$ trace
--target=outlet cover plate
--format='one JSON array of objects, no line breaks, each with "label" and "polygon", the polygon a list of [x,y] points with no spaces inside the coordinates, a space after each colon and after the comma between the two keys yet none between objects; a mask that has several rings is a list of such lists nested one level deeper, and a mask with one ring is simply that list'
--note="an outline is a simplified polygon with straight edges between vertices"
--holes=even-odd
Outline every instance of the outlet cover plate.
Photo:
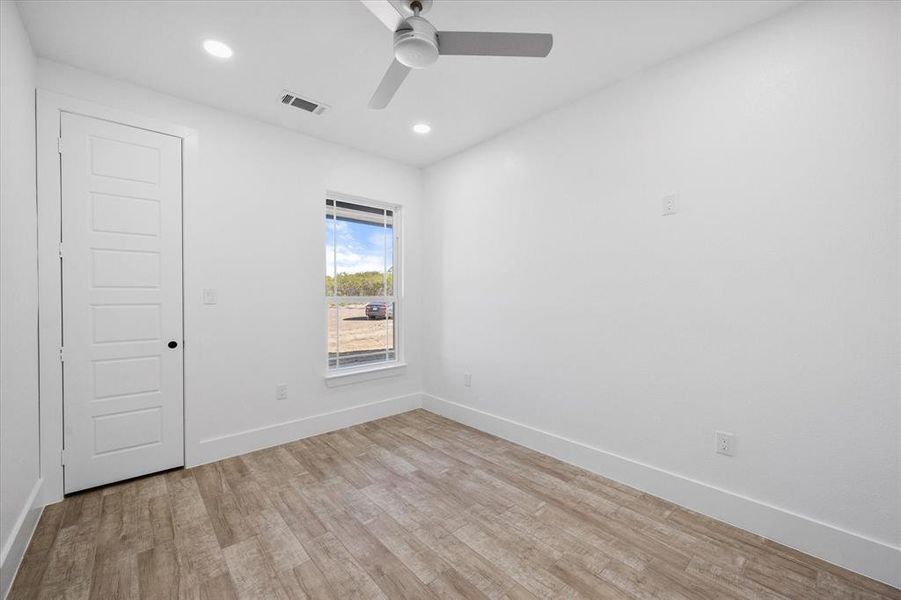
[{"label": "outlet cover plate", "polygon": [[727,456],[734,456],[735,448],[735,436],[729,432],[717,431],[715,437],[716,445],[715,452]]},{"label": "outlet cover plate", "polygon": [[665,216],[674,215],[678,213],[679,207],[679,196],[676,194],[672,194],[662,198],[662,215]]}]

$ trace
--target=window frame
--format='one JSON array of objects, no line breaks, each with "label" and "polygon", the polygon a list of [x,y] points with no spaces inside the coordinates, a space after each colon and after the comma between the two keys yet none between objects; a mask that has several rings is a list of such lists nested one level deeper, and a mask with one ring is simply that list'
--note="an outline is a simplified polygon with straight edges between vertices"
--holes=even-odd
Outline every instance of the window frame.
[{"label": "window frame", "polygon": [[[324,294],[326,323],[325,332],[325,377],[327,381],[347,379],[346,383],[400,374],[406,365],[404,358],[404,325],[403,236],[403,209],[401,205],[327,190],[324,204],[326,224],[334,209],[327,202],[345,202],[375,209],[392,211],[393,246],[392,251],[392,261],[389,266],[393,277],[393,295],[379,296],[335,296],[335,289]],[[394,359],[375,361],[355,366],[340,366],[340,345],[338,355],[337,366],[331,366],[328,348],[329,326],[329,305],[341,303],[367,303],[373,301],[394,302],[392,319],[394,332]],[[325,249],[327,260],[330,248],[326,239]],[[325,276],[332,275],[327,266]],[[337,268],[333,275],[337,284]]]}]

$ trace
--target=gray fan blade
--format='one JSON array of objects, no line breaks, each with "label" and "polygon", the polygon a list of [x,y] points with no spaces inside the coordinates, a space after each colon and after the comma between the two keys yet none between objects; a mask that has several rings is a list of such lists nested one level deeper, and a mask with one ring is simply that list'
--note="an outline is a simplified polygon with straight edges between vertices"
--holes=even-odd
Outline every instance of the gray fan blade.
[{"label": "gray fan blade", "polygon": [[523,33],[478,32],[439,31],[437,35],[440,55],[516,56],[531,57],[544,57],[548,55],[553,45],[553,36],[549,34]]},{"label": "gray fan blade", "polygon": [[387,27],[393,32],[397,30],[400,25],[404,20],[405,16],[402,12],[403,0],[361,0],[362,3]]},{"label": "gray fan blade", "polygon": [[382,109],[387,106],[404,80],[411,69],[394,59],[385,74],[382,80],[372,97],[368,105],[370,109]]}]

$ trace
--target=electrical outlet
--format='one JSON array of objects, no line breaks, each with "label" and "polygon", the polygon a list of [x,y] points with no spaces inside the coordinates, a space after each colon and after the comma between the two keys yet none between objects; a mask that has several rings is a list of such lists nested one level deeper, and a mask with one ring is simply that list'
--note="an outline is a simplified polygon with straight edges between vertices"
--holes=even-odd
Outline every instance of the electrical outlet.
[{"label": "electrical outlet", "polygon": [[472,375],[469,373],[464,373],[463,378],[464,386],[467,387],[471,387],[472,383]]},{"label": "electrical outlet", "polygon": [[735,442],[734,435],[730,433],[719,431],[717,431],[715,436],[716,442],[716,453],[728,456],[733,456],[735,449]]},{"label": "electrical outlet", "polygon": [[678,213],[679,205],[679,197],[675,194],[670,195],[666,196],[662,199],[662,215],[665,216],[674,215]]},{"label": "electrical outlet", "polygon": [[280,384],[276,386],[276,400],[288,400],[288,388],[287,384]]}]

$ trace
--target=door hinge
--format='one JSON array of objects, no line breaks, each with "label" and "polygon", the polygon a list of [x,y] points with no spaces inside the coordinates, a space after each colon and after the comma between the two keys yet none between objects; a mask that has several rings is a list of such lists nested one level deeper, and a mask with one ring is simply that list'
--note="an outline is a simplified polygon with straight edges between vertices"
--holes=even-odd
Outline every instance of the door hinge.
[{"label": "door hinge", "polygon": [[60,347],[59,352],[60,362],[64,362],[64,347]]},{"label": "door hinge", "polygon": [[68,449],[63,449],[61,452],[61,457],[60,455],[61,462],[61,466],[65,466],[67,462],[68,453]]},{"label": "door hinge", "polygon": [[63,244],[61,241],[58,246],[58,252],[59,258],[62,258],[63,256]]},{"label": "door hinge", "polygon": [[58,140],[58,153],[61,154],[63,153],[63,141],[61,137],[59,137]]}]

